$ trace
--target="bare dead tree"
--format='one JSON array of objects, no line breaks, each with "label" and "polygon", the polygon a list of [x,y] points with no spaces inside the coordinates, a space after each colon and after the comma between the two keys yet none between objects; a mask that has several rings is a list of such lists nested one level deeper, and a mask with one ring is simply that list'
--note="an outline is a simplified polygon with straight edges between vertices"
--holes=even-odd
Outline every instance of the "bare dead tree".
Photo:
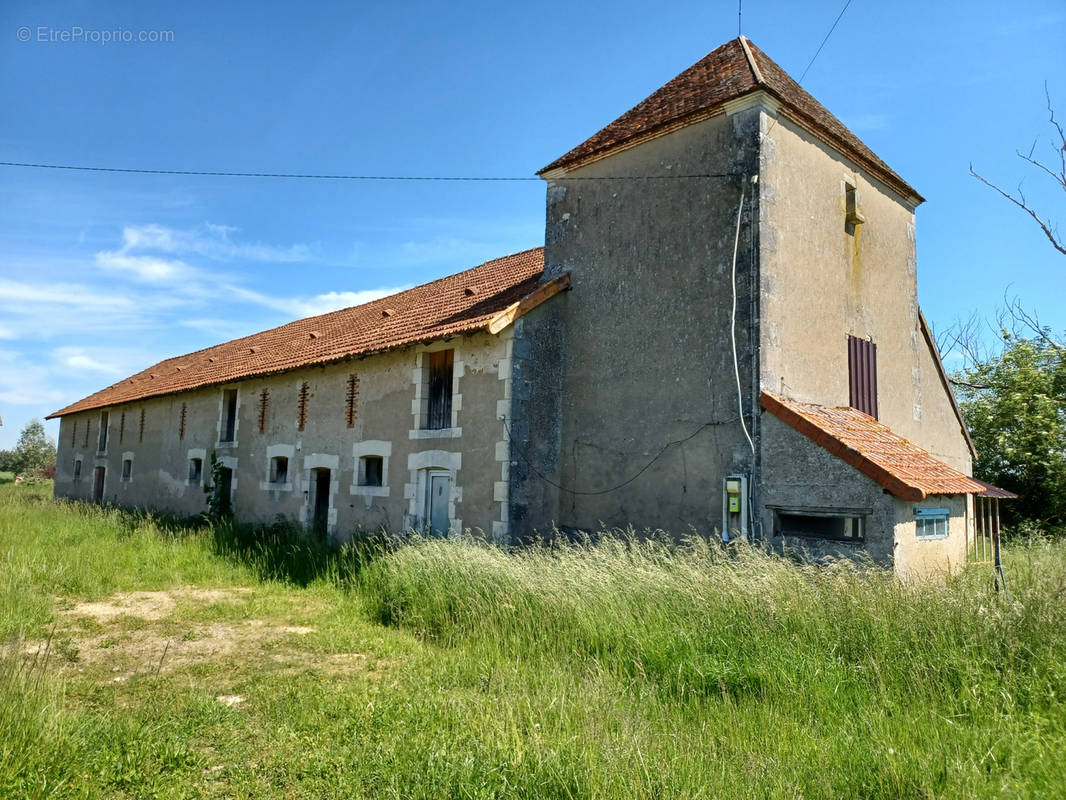
[{"label": "bare dead tree", "polygon": [[[1051,167],[1035,158],[1036,141],[1027,154],[1020,151],[1016,151],[1019,158],[1051,177],[1065,193],[1066,191],[1066,133],[1060,123],[1056,120],[1048,89],[1045,82],[1045,92],[1050,121],[1057,134],[1058,140],[1052,144],[1058,160],[1058,167]],[[971,175],[1023,210],[1034,220],[1057,251],[1066,256],[1066,241],[1060,236],[1054,223],[1049,219],[1042,218],[1028,203],[1020,184],[1014,195],[977,173],[971,163],[970,168]]]},{"label": "bare dead tree", "polygon": [[959,318],[947,328],[933,331],[934,341],[943,359],[955,353],[961,358],[962,366],[950,375],[949,381],[952,385],[973,389],[986,389],[991,387],[965,381],[963,375],[988,362],[1000,352],[1007,342],[1023,339],[1040,339],[1053,349],[1066,349],[1066,336],[1059,337],[1047,326],[1042,323],[1036,311],[1025,308],[1020,299],[1005,292],[1002,305],[996,309],[994,320],[983,318],[974,310],[967,319]]}]

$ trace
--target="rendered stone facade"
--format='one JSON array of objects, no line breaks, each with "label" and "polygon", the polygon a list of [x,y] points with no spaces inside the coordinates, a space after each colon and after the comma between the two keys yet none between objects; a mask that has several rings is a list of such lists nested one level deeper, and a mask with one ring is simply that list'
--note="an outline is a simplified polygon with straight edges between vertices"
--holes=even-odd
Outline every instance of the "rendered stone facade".
[{"label": "rendered stone facade", "polygon": [[[371,304],[308,320],[164,363],[63,410],[55,494],[194,514],[205,510],[205,486],[223,480],[236,517],[250,521],[297,520],[337,542],[368,529],[473,530],[502,543],[520,542],[547,532],[623,527],[746,538],[814,556],[867,557],[907,574],[935,574],[960,567],[973,532],[970,475],[973,451],[918,304],[914,211],[922,198],[755,46],[741,38],[720,48],[541,173],[547,184],[546,245]],[[760,406],[766,393],[829,409],[857,404],[857,390],[876,406],[878,420],[955,476],[942,492],[920,490],[879,467],[848,461],[832,437],[793,426]],[[849,337],[867,352],[874,384],[861,386],[849,357]],[[448,350],[447,407],[431,411],[443,391],[434,371]],[[97,452],[105,415],[109,431],[105,451]],[[227,472],[211,476],[211,454]]]}]

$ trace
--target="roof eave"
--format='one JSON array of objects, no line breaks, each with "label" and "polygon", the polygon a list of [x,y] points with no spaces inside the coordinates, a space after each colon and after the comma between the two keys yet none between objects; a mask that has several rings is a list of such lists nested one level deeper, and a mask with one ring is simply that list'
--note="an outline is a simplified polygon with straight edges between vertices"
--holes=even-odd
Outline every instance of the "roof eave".
[{"label": "roof eave", "polygon": [[368,357],[437,341],[446,341],[457,336],[472,335],[481,332],[497,335],[527,313],[562,292],[571,289],[570,274],[566,272],[554,279],[537,286],[534,290],[492,317],[474,326],[450,331],[446,333],[421,337],[386,347],[358,351],[282,368],[262,370],[218,381],[211,381],[177,390],[153,392],[116,403],[100,403],[74,409],[82,400],[50,414],[45,419],[50,419],[172,395],[177,395],[246,380],[282,374],[309,367],[325,366]]},{"label": "roof eave", "polygon": [[573,150],[537,171],[537,175],[548,181],[562,179],[571,172],[665,135],[730,111],[751,106],[750,98],[763,93],[773,102],[765,104],[770,111],[776,115],[782,112],[785,117],[875,177],[913,209],[925,202],[925,198],[895,173],[854,151],[822,125],[811,119],[795,106],[786,100],[768,84],[760,82],[754,88],[718,105],[677,119],[625,140],[581,156],[569,157]]}]

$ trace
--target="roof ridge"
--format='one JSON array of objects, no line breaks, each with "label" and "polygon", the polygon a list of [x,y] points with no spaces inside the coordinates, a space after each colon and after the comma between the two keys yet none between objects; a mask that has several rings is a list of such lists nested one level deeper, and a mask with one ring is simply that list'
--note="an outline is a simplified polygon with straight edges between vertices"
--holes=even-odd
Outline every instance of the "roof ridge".
[{"label": "roof ridge", "polygon": [[766,82],[759,68],[749,47],[749,41],[742,33],[738,38],[745,54],[748,64],[752,71],[754,77],[757,84],[765,86]]}]

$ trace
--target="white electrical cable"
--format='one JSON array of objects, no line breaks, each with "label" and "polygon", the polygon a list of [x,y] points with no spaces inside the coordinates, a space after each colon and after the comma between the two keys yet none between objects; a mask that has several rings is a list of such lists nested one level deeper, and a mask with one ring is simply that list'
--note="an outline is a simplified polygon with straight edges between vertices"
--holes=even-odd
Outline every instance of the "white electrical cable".
[{"label": "white electrical cable", "polygon": [[737,298],[736,277],[736,268],[742,212],[744,200],[744,180],[741,184],[741,193],[738,208],[735,237],[732,261],[732,294],[731,333],[732,349],[737,389],[738,409],[741,425],[754,457],[755,447],[751,436],[748,431],[744,417],[743,401],[737,352],[735,323],[736,319]]}]

